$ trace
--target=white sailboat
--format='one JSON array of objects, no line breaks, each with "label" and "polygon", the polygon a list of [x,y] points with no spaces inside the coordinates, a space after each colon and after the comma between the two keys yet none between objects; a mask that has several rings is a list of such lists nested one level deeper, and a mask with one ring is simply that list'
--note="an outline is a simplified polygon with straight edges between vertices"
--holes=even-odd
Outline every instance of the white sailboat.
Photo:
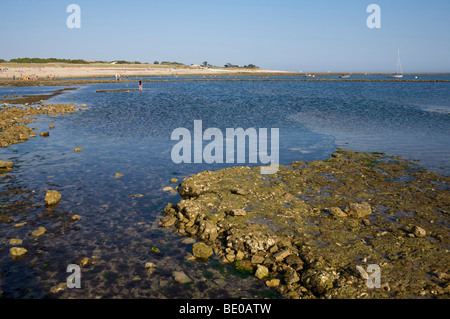
[{"label": "white sailboat", "polygon": [[397,67],[396,71],[392,76],[395,78],[403,78],[402,68],[401,63],[400,56],[400,52],[398,49],[398,56]]}]

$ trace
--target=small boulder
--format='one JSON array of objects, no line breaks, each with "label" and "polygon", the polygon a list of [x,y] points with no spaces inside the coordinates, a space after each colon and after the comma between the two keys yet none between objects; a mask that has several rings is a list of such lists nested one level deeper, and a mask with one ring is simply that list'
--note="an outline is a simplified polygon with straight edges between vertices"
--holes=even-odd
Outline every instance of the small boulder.
[{"label": "small boulder", "polygon": [[173,216],[166,216],[160,219],[160,225],[163,227],[170,227],[174,225],[177,220],[177,218]]},{"label": "small boulder", "polygon": [[147,262],[145,265],[145,268],[148,269],[152,269],[156,268],[156,265],[155,264],[151,262]]},{"label": "small boulder", "polygon": [[22,239],[16,239],[12,238],[14,239],[10,239],[9,244],[14,246],[15,245],[20,245],[24,242],[23,241]]},{"label": "small boulder", "polygon": [[42,132],[38,134],[42,137],[48,137],[50,135],[49,132]]},{"label": "small boulder", "polygon": [[329,214],[335,217],[347,217],[347,214],[342,211],[341,208],[337,207],[332,207],[328,209]]},{"label": "small boulder", "polygon": [[193,255],[198,258],[207,259],[212,255],[213,255],[213,249],[209,246],[204,243],[200,242],[198,242],[193,245]]},{"label": "small boulder", "polygon": [[352,203],[345,208],[345,212],[348,216],[353,217],[360,218],[365,217],[371,215],[372,211],[371,207],[368,203],[364,202],[362,203]]},{"label": "small boulder", "polygon": [[13,247],[10,249],[10,253],[13,258],[18,258],[26,254],[27,252],[28,251],[24,248],[20,247]]},{"label": "small boulder", "polygon": [[426,236],[427,233],[426,230],[418,226],[414,226],[413,230],[413,234],[417,237],[421,238]]},{"label": "small boulder", "polygon": [[271,288],[274,288],[279,286],[280,284],[280,280],[278,279],[272,279],[267,281],[266,280],[266,285]]},{"label": "small boulder", "polygon": [[295,283],[299,281],[300,279],[300,278],[295,270],[291,269],[289,269],[286,273],[284,279],[286,284],[290,285]]},{"label": "small boulder", "polygon": [[88,257],[83,257],[79,262],[79,266],[84,268],[85,267],[89,266],[92,262]]},{"label": "small boulder", "polygon": [[40,227],[32,232],[31,235],[31,236],[38,237],[44,234],[46,231],[45,227],[41,227],[43,226]]},{"label": "small boulder", "polygon": [[287,249],[285,250],[283,250],[274,254],[273,257],[274,257],[276,261],[281,261],[290,255],[291,255],[291,251]]},{"label": "small boulder", "polygon": [[249,193],[249,192],[243,189],[239,188],[235,189],[232,189],[231,192],[233,194],[244,196],[248,195]]},{"label": "small boulder", "polygon": [[244,216],[246,215],[246,211],[243,209],[234,209],[230,211],[229,210],[229,215],[234,216]]},{"label": "small boulder", "polygon": [[13,167],[13,163],[8,161],[0,161],[0,169],[9,169]]},{"label": "small boulder", "polygon": [[257,265],[257,271],[256,269],[255,277],[256,277],[261,280],[269,275],[269,271],[268,268],[263,265]]},{"label": "small boulder", "polygon": [[193,281],[182,271],[175,271],[171,273],[175,281],[179,283],[184,284],[191,282]]},{"label": "small boulder", "polygon": [[264,262],[265,258],[264,256],[260,255],[253,255],[251,259],[251,263],[254,264],[262,264]]},{"label": "small boulder", "polygon": [[57,191],[51,190],[47,190],[46,193],[45,200],[46,204],[50,206],[55,205],[59,203],[61,199],[61,194]]},{"label": "small boulder", "polygon": [[52,294],[55,294],[63,290],[67,287],[67,283],[65,282],[59,284],[55,286],[54,286],[50,289],[50,293]]}]

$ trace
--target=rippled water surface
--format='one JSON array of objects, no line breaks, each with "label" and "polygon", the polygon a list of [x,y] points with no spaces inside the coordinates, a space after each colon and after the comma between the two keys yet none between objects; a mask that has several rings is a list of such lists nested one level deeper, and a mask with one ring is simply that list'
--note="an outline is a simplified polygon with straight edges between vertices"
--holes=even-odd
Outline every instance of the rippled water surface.
[{"label": "rippled water surface", "polygon": [[[280,128],[280,164],[288,164],[295,160],[324,160],[340,146],[356,151],[381,152],[416,160],[426,168],[447,175],[450,171],[450,83],[430,82],[294,82],[202,81],[198,82],[144,82],[144,91],[95,93],[100,90],[137,88],[137,84],[125,82],[84,86],[46,101],[50,103],[70,102],[89,105],[87,110],[60,117],[41,116],[31,127],[38,127],[37,132],[47,131],[50,123],[55,125],[47,139],[39,137],[0,150],[0,159],[14,161],[15,169],[0,176],[2,206],[14,202],[14,208],[0,209],[11,221],[0,223],[0,291],[5,298],[41,298],[47,296],[52,287],[67,280],[66,266],[87,256],[96,263],[82,270],[82,289],[67,289],[52,296],[82,298],[112,297],[139,298],[160,298],[197,297],[204,298],[277,296],[251,276],[240,274],[214,257],[204,263],[186,261],[185,257],[192,249],[192,243],[183,243],[184,238],[158,226],[160,213],[168,202],[175,203],[181,199],[178,194],[161,191],[166,186],[177,186],[169,180],[176,177],[180,182],[186,176],[208,169],[220,169],[234,164],[175,164],[171,158],[171,149],[177,142],[170,139],[173,130],[182,126],[193,133],[194,120],[202,120],[203,129],[217,127],[225,134],[227,128]],[[57,89],[53,87],[0,88],[0,95],[45,94]],[[29,252],[22,260],[12,260],[9,251],[11,238],[20,238]],[[47,189],[56,189],[63,195],[60,205],[50,212],[42,203]],[[173,281],[171,273],[180,269],[193,279],[193,284],[181,285]],[[28,234],[40,225],[48,231],[36,239]],[[152,274],[143,267],[147,261],[158,265]],[[82,219],[74,223],[70,218],[76,213]],[[83,147],[83,152],[73,152],[74,147]],[[28,222],[19,228],[13,224]],[[116,179],[116,172],[124,175]]]}]

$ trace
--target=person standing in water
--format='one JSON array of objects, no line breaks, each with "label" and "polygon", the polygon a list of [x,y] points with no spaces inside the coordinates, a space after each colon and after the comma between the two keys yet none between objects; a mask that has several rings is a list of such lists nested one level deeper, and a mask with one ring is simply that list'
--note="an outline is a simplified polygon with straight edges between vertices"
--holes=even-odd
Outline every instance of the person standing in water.
[{"label": "person standing in water", "polygon": [[139,91],[142,91],[142,81],[140,78],[139,83]]}]

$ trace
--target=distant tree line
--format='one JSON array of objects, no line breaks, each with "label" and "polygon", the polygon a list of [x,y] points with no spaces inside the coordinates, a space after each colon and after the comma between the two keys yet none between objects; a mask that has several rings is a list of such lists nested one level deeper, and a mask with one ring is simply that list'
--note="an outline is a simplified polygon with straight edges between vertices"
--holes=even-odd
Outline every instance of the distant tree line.
[{"label": "distant tree line", "polygon": [[16,63],[64,63],[83,64],[87,64],[90,63],[86,61],[81,59],[68,59],[48,58],[44,58],[46,59],[40,58],[17,58],[13,59],[9,59],[11,60],[8,62]]},{"label": "distant tree line", "polygon": [[[27,58],[18,58],[10,59],[9,62],[15,63],[58,63],[81,64],[88,64],[92,62],[93,61],[88,61],[81,59],[70,59],[48,58],[29,58],[25,57]],[[132,62],[121,60],[117,61],[113,61],[117,64],[140,64],[142,63],[138,61]],[[111,62],[107,61],[94,61],[97,63],[112,63],[112,60]],[[5,59],[0,59],[0,62],[8,62],[8,61],[4,60]]]},{"label": "distant tree line", "polygon": [[253,64],[250,64],[242,66],[242,67],[238,65],[230,64],[232,63],[228,63],[223,66],[226,68],[244,68],[255,69],[259,69],[259,67]]},{"label": "distant tree line", "polygon": [[[29,58],[20,58],[10,59],[9,62],[13,63],[58,63],[81,64],[88,64],[92,62],[81,59],[70,59],[48,58]],[[229,63],[224,65],[225,68],[238,68],[259,69],[259,67],[253,64],[241,66]],[[137,61],[132,62],[123,60],[116,61],[94,61],[97,63],[103,63],[126,64],[142,64],[141,62]],[[160,62],[154,60],[153,64],[158,65],[166,65],[185,66],[184,63],[164,61]],[[205,61],[200,65],[203,67],[214,67],[206,61]],[[0,63],[3,62],[8,62],[8,61],[0,58]]]},{"label": "distant tree line", "polygon": [[[173,65],[184,66],[185,64],[177,62],[162,61],[160,64],[163,65]],[[157,64],[156,62],[155,64]]]},{"label": "distant tree line", "polygon": [[142,64],[142,63],[138,61],[132,62],[121,60],[117,61],[114,62],[117,64]]}]

